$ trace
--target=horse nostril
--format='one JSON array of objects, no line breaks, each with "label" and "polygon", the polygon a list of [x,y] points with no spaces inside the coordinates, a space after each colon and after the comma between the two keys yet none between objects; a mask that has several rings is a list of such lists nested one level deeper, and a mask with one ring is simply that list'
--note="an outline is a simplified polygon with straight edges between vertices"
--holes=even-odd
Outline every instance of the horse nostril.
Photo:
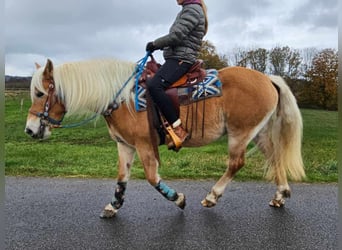
[{"label": "horse nostril", "polygon": [[25,133],[26,133],[32,137],[34,136],[34,134],[32,130],[28,128],[25,129]]}]

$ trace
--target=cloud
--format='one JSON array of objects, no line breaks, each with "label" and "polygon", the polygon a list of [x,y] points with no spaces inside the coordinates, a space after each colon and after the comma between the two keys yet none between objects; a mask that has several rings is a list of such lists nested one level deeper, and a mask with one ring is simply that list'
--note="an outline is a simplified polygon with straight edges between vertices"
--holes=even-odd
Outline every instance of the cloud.
[{"label": "cloud", "polygon": [[[103,57],[113,57],[124,60],[136,61],[144,56],[146,43],[167,33],[176,15],[181,7],[177,5],[175,0],[146,0],[142,1],[134,0],[119,1],[115,0],[60,0],[56,1],[36,0],[11,0],[5,2],[5,17],[6,25],[5,34],[6,44],[5,48],[6,58],[5,66],[6,74],[31,74],[33,70],[28,70],[36,60],[42,64],[50,57],[55,63]],[[278,44],[282,44],[292,47],[337,47],[337,0],[281,0],[277,1],[267,0],[246,0],[237,2],[220,0],[207,0],[209,23],[209,31],[205,38],[215,45],[219,53],[224,54],[236,47],[256,46],[268,48]],[[156,58],[162,61],[162,53],[156,52]]]},{"label": "cloud", "polygon": [[338,10],[337,5],[338,5],[337,0],[314,0],[306,2],[294,10],[292,14],[287,20],[290,23],[294,25],[308,25],[314,28],[332,28],[337,27],[337,19],[338,15],[337,10]]}]

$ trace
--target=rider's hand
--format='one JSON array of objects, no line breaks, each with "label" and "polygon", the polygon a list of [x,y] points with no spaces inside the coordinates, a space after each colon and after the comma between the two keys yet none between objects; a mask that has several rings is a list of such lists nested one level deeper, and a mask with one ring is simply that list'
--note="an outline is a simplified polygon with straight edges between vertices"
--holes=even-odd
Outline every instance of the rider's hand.
[{"label": "rider's hand", "polygon": [[157,48],[155,46],[153,42],[148,42],[146,46],[146,52],[150,52],[150,53],[154,52]]}]

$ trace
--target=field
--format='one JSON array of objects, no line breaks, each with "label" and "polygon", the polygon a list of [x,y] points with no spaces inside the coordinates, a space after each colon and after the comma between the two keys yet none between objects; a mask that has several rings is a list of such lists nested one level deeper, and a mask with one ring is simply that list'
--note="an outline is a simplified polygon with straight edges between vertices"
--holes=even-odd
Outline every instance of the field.
[{"label": "field", "polygon": [[[6,92],[5,97],[5,175],[34,176],[92,177],[115,178],[117,173],[117,158],[116,143],[110,139],[104,120],[100,118],[96,121],[78,128],[62,129],[55,129],[51,138],[45,141],[39,141],[33,140],[24,133],[27,112],[31,102],[28,92]],[[306,182],[337,182],[338,178],[337,159],[337,112],[302,109],[304,123],[303,146],[303,156],[307,177]],[[208,179],[220,177],[226,169],[227,155],[227,137],[223,137],[213,144],[198,148],[184,148],[178,153],[170,151],[164,146],[160,146],[161,164],[159,172],[163,179]],[[260,152],[257,151],[247,157],[245,167],[236,175],[236,180],[262,180],[264,172],[263,167],[264,159]],[[144,172],[137,156],[132,171],[132,178],[144,178]],[[65,119],[64,124],[82,120],[70,117]],[[249,148],[254,147],[250,144]]]}]

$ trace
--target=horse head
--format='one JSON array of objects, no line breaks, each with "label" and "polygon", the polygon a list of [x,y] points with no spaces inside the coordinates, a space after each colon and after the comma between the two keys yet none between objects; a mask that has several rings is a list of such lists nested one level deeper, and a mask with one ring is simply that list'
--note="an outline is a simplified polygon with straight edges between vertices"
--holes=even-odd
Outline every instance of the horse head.
[{"label": "horse head", "polygon": [[30,108],[28,113],[26,125],[25,132],[33,138],[38,139],[44,139],[48,138],[51,134],[51,128],[59,126],[66,112],[64,105],[57,93],[55,83],[53,72],[53,63],[48,59],[45,67],[43,68],[38,64],[36,62],[36,71],[33,75],[31,82],[31,96],[32,104]]}]

